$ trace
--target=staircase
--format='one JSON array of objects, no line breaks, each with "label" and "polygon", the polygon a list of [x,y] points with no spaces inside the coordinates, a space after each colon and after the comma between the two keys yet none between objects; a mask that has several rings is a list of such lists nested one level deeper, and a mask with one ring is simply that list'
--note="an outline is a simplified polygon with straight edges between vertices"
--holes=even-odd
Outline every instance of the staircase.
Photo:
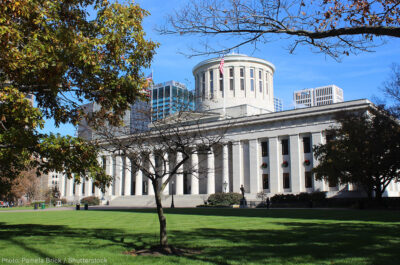
[{"label": "staircase", "polygon": [[[116,197],[110,201],[110,205],[113,206],[136,207],[156,207],[155,199],[154,195],[140,195],[136,196],[122,196]],[[174,203],[175,207],[195,207],[198,205],[204,204],[204,201],[206,201],[209,195],[205,194],[199,195],[174,195]],[[163,207],[171,207],[172,195],[162,195],[162,203]]]}]

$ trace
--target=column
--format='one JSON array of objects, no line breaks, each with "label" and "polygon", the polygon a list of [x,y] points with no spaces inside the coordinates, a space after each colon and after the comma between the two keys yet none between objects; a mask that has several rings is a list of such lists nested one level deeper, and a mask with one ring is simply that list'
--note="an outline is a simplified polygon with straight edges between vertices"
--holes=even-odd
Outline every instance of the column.
[{"label": "column", "polygon": [[[226,144],[225,143],[222,147],[222,188],[223,192],[229,192],[229,172],[228,149],[228,145]],[[224,183],[226,183],[226,191],[224,188]]]},{"label": "column", "polygon": [[73,196],[73,178],[69,178],[66,176],[65,176],[67,179],[67,187],[66,192],[67,190],[66,197],[70,197]]},{"label": "column", "polygon": [[122,186],[122,171],[123,166],[122,157],[120,156],[116,156],[115,159],[115,177],[114,175],[115,183],[115,196],[121,196]]},{"label": "column", "polygon": [[250,163],[249,167],[250,171],[250,193],[255,194],[256,194],[261,191],[261,185],[260,187],[261,182],[260,165],[261,167],[260,159],[259,144],[258,139],[251,139],[253,140],[249,140],[249,147]]},{"label": "column", "polygon": [[[152,153],[150,154],[149,155],[149,170],[150,174],[154,174],[156,169],[155,168],[155,157],[153,153]],[[154,190],[151,179],[149,177],[148,179],[148,195],[154,195]]]},{"label": "column", "polygon": [[142,188],[143,190],[143,172],[138,168],[135,173],[135,183],[136,181],[135,188],[135,195],[142,195],[143,193]]},{"label": "column", "polygon": [[199,158],[198,160],[198,155],[197,151],[194,151],[191,156],[191,194],[195,195],[199,194],[199,185],[198,168],[199,168],[198,164]]},{"label": "column", "polygon": [[269,158],[270,164],[269,162],[270,172],[270,192],[273,193],[278,193],[282,192],[281,190],[282,184],[281,186],[282,179],[280,167],[280,161],[279,157],[280,155],[279,150],[279,146],[278,137],[273,137],[268,139],[269,151]]},{"label": "column", "polygon": [[243,173],[242,164],[242,148],[241,143],[242,142],[238,141],[237,142],[233,142],[232,148],[232,152],[233,176],[233,192],[241,193],[240,192],[240,188],[243,183],[243,176],[242,171]]},{"label": "column", "polygon": [[87,180],[85,180],[85,196],[90,196],[94,195],[92,193],[92,180],[89,176]]},{"label": "column", "polygon": [[[162,179],[162,183],[163,183],[168,179],[169,175],[170,167],[169,162],[170,164],[170,157],[168,153],[166,153],[165,155],[164,153],[165,168],[163,168],[165,175]],[[162,193],[165,195],[169,195],[169,182],[164,189]]]},{"label": "column", "polygon": [[132,177],[131,164],[131,160],[127,157],[125,157],[125,169],[124,167],[125,173],[125,182],[124,193],[125,196],[130,196],[131,194],[131,182]]},{"label": "column", "polygon": [[[322,143],[322,133],[320,132],[314,132],[316,133],[312,133],[312,145],[318,145]],[[324,180],[318,181],[315,180],[315,178],[313,178],[313,184],[314,190],[323,191],[325,191],[325,182]],[[319,161],[313,156],[312,166],[315,167],[319,164]]]},{"label": "column", "polygon": [[[97,187],[95,187],[95,191],[94,196],[95,196],[101,199],[102,195],[101,194],[101,190]],[[102,157],[99,157],[97,158],[99,166],[103,167],[103,161]],[[93,182],[93,179],[92,180]]]},{"label": "column", "polygon": [[[105,161],[106,159],[106,174],[113,177],[112,174],[112,167],[113,161],[112,156],[108,155],[107,154]],[[112,194],[112,181],[110,185],[110,186],[106,188],[104,195],[107,196],[111,196]]]},{"label": "column", "polygon": [[303,163],[302,158],[300,152],[300,142],[299,135],[297,134],[295,135],[290,135],[289,137],[290,165],[290,169],[291,191],[294,193],[299,193],[303,191],[305,191],[305,185],[304,178],[302,178],[302,173],[303,169],[302,164]]},{"label": "column", "polygon": [[207,194],[211,194],[215,193],[215,170],[214,155],[214,151],[211,147],[207,155]]},{"label": "column", "polygon": [[[183,195],[184,193],[183,169],[183,165],[182,165],[178,168],[177,173],[179,174],[176,174],[176,195]],[[177,164],[182,161],[182,153],[178,152],[177,151],[176,158],[176,164]]]},{"label": "column", "polygon": [[82,183],[83,179],[80,179],[80,183],[78,184],[76,184],[75,191],[75,196],[77,197],[81,197],[82,195]]}]

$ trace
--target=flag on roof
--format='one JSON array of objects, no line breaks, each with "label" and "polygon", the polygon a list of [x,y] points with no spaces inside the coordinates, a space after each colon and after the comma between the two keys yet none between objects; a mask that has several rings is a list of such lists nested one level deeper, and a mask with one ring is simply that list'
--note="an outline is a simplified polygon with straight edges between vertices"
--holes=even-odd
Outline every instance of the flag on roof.
[{"label": "flag on roof", "polygon": [[153,72],[151,72],[146,78],[147,81],[150,82],[148,81],[153,81]]},{"label": "flag on roof", "polygon": [[223,76],[224,72],[223,74],[224,61],[224,57],[222,57],[220,63],[219,67],[221,75],[222,74]]}]

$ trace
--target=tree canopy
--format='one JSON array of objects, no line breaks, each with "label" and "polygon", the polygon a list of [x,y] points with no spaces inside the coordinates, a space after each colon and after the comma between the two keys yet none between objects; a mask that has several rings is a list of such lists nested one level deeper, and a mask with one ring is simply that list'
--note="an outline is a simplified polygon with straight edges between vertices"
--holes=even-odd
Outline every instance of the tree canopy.
[{"label": "tree canopy", "polygon": [[[158,44],[154,42],[146,40],[141,21],[149,13],[132,2],[126,4],[110,3],[105,0],[1,0],[0,5],[0,121],[0,174],[10,179],[16,177],[20,171],[30,167],[35,167],[40,171],[56,170],[65,171],[69,178],[73,172],[80,176],[92,172],[100,181],[106,181],[106,177],[97,164],[97,147],[76,138],[42,134],[37,131],[44,126],[44,118],[53,118],[57,125],[70,122],[77,124],[84,114],[79,105],[92,100],[102,105],[101,113],[108,113],[102,116],[112,123],[119,123],[119,119],[135,100],[142,97],[141,90],[145,83],[143,68],[149,67]],[[33,94],[37,107],[33,106],[23,97]]]},{"label": "tree canopy", "polygon": [[399,122],[384,110],[380,109],[370,109],[368,112],[355,114],[343,113],[336,117],[339,124],[338,128],[332,128],[326,132],[330,139],[326,143],[315,147],[314,154],[321,163],[312,170],[316,173],[316,179],[324,179],[337,183],[353,183],[363,188],[371,197],[374,191],[376,198],[380,198],[391,181],[396,181],[400,180],[400,127]]},{"label": "tree canopy", "polygon": [[311,45],[314,51],[325,53],[335,58],[339,58],[345,54],[367,51],[382,43],[382,37],[400,37],[400,2],[395,0],[325,0],[321,1],[313,0],[309,1],[297,0],[282,1],[278,0],[200,0],[202,1],[192,0],[186,6],[170,15],[167,20],[167,25],[159,30],[165,34],[179,34],[222,35],[235,36],[237,40],[233,45],[231,40],[229,46],[219,50],[212,49],[208,46],[199,53],[225,53],[247,43],[266,43],[274,40],[274,38],[288,38],[292,41],[289,48],[292,53],[298,45]]}]

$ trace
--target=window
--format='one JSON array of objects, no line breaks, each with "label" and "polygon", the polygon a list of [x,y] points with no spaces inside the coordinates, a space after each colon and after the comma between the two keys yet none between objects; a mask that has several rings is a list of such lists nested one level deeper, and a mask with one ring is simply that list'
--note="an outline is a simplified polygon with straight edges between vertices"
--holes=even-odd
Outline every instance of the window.
[{"label": "window", "polygon": [[310,171],[306,171],[305,174],[305,188],[312,188],[312,172]]},{"label": "window", "polygon": [[222,75],[221,71],[219,71],[219,81],[220,91],[222,91],[223,93],[224,88],[223,77],[223,73]]},{"label": "window", "polygon": [[265,86],[266,94],[268,94],[268,72],[266,72],[265,77]]},{"label": "window", "polygon": [[213,98],[214,91],[213,80],[213,70],[210,70],[209,73],[209,78],[210,94],[210,98]]},{"label": "window", "polygon": [[254,91],[254,69],[250,68],[250,87],[251,91]]},{"label": "window", "polygon": [[281,141],[282,145],[282,155],[288,155],[289,153],[289,144],[288,139],[284,139]]},{"label": "window", "polygon": [[242,68],[244,67],[240,68],[240,86],[241,90],[245,90],[245,85],[244,72],[244,68]]},{"label": "window", "polygon": [[269,175],[267,174],[262,174],[263,184],[263,189],[269,189]]},{"label": "window", "polygon": [[202,95],[202,100],[206,99],[205,98],[205,72],[203,72],[202,75],[201,83]]},{"label": "window", "polygon": [[153,92],[153,100],[156,100],[157,98],[157,89],[154,89]]},{"label": "window", "polygon": [[92,194],[95,194],[95,184],[96,183],[92,182]]},{"label": "window", "polygon": [[303,145],[304,153],[310,153],[311,151],[311,146],[310,137],[304,137],[303,140]]},{"label": "window", "polygon": [[230,69],[229,67],[229,72],[230,86],[230,90],[234,90],[234,69],[232,66]]},{"label": "window", "polygon": [[269,148],[267,140],[266,142],[262,142],[261,145],[262,157],[268,157],[269,150],[268,150]]},{"label": "window", "polygon": [[164,87],[160,87],[158,90],[160,100],[161,99],[164,97],[164,92],[163,94],[164,90]]},{"label": "window", "polygon": [[285,189],[289,189],[290,187],[290,180],[289,173],[283,173],[283,188]]},{"label": "window", "polygon": [[259,70],[259,92],[262,93],[263,87],[262,72],[262,70]]},{"label": "window", "polygon": [[81,184],[82,190],[82,194],[85,194],[85,181],[82,181],[82,186]]},{"label": "window", "polygon": [[330,142],[334,139],[333,135],[329,134],[327,134],[326,137],[326,143]]},{"label": "window", "polygon": [[165,89],[165,96],[166,98],[170,97],[170,86],[166,86]]}]

